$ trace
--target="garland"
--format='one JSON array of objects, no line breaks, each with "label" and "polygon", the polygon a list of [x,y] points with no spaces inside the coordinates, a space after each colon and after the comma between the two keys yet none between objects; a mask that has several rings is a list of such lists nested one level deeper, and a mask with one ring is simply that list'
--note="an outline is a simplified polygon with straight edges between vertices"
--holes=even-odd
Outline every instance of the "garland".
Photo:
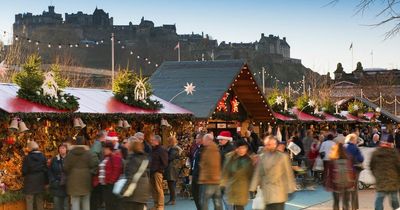
[{"label": "garland", "polygon": [[127,70],[123,70],[118,73],[114,82],[112,90],[116,99],[128,105],[142,108],[146,109],[155,110],[161,109],[163,106],[159,101],[155,100],[151,100],[150,97],[152,94],[152,89],[151,85],[148,81],[148,78],[144,78],[141,73],[138,75],[132,72]]},{"label": "garland", "polygon": [[41,59],[38,55],[34,54],[29,56],[26,62],[23,66],[23,70],[13,75],[13,80],[20,88],[17,93],[18,97],[37,103],[61,110],[76,111],[79,107],[78,98],[69,94],[63,92],[62,89],[66,87],[69,83],[69,80],[63,79],[60,75],[60,67],[56,64],[51,66],[49,72],[44,72],[41,68]]}]

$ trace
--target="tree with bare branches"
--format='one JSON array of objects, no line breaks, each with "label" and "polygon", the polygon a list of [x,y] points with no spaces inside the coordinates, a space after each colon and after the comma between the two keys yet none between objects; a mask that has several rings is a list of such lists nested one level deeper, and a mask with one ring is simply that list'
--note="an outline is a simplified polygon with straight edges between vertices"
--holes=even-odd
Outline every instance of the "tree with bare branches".
[{"label": "tree with bare branches", "polygon": [[[390,23],[394,23],[394,26],[390,30],[385,33],[385,39],[392,38],[400,32],[400,0],[359,0],[359,1],[355,8],[355,15],[362,15],[370,11],[371,7],[379,6],[380,8],[375,16],[380,19],[379,21],[370,25],[370,26],[377,27],[389,24]],[[335,5],[341,0],[332,0],[326,5]]]}]

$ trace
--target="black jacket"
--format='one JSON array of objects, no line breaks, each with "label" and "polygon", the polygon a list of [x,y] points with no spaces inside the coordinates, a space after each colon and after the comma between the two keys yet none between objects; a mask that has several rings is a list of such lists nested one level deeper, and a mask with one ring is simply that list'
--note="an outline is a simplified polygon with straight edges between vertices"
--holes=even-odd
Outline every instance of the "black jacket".
[{"label": "black jacket", "polygon": [[225,157],[226,154],[234,150],[235,149],[234,144],[233,146],[231,142],[226,142],[228,143],[222,146],[219,146],[219,148],[221,156],[221,166],[223,166],[224,165]]},{"label": "black jacket", "polygon": [[157,146],[152,148],[151,158],[150,169],[151,174],[153,174],[156,172],[164,173],[164,170],[167,168],[168,164],[168,154],[166,150],[161,146]]},{"label": "black jacket", "polygon": [[201,145],[197,147],[194,153],[194,156],[192,164],[192,171],[191,169],[192,176],[194,180],[198,180],[200,172],[200,162],[201,152],[202,152],[204,148],[205,147]]},{"label": "black jacket", "polygon": [[50,166],[48,175],[49,175],[50,190],[53,196],[57,196],[62,197],[67,196],[65,183],[66,185],[66,176],[63,170],[64,160],[60,155],[55,156],[57,157],[52,158]]},{"label": "black jacket", "polygon": [[22,166],[22,174],[24,177],[24,187],[23,192],[26,194],[32,194],[41,193],[45,191],[45,187],[48,183],[48,179],[47,172],[48,174],[47,162],[45,156],[39,151],[32,151],[24,158]]},{"label": "black jacket", "polygon": [[[134,192],[130,197],[124,198],[124,201],[128,202],[147,203],[149,200],[151,196],[151,189],[149,179],[149,174],[148,167],[145,172],[144,172],[139,180],[138,180],[136,188]],[[140,167],[140,166],[144,160],[148,160],[148,155],[144,153],[133,153],[129,155],[127,164],[125,170],[125,176],[127,179],[127,185],[124,187],[126,188],[128,187],[128,183],[131,183],[133,177],[138,171]]]}]

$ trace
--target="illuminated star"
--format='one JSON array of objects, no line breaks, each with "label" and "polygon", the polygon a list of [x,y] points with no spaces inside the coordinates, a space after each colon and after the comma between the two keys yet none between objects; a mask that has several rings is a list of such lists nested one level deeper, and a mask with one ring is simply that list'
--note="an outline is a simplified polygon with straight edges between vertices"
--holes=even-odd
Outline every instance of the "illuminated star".
[{"label": "illuminated star", "polygon": [[284,101],[284,100],[281,96],[277,96],[275,104],[276,102],[277,105],[281,105]]},{"label": "illuminated star", "polygon": [[359,106],[358,105],[354,105],[353,108],[356,112],[357,111],[359,110]]},{"label": "illuminated star", "polygon": [[317,104],[316,103],[314,100],[309,100],[308,105],[308,106],[313,107]]},{"label": "illuminated star", "polygon": [[193,95],[194,90],[195,92],[195,87],[197,87],[192,84],[194,83],[187,83],[185,87],[184,85],[184,90],[187,94],[187,95],[191,94],[189,95]]}]

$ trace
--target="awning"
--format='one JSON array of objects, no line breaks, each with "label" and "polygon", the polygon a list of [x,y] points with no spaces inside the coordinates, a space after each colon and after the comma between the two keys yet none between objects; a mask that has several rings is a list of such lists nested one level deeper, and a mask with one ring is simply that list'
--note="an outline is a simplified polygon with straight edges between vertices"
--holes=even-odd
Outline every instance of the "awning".
[{"label": "awning", "polygon": [[278,119],[278,120],[285,121],[294,121],[297,120],[288,116],[286,116],[276,112],[273,112],[274,117]]},{"label": "awning", "polygon": [[325,118],[325,121],[332,122],[338,122],[347,121],[344,119],[342,119],[334,116],[330,114],[324,112],[323,114]]},{"label": "awning", "polygon": [[[159,110],[149,110],[137,107],[133,107],[114,99],[113,94],[110,90],[82,88],[66,88],[65,92],[78,97],[79,109],[75,112],[79,113],[98,114],[114,114],[118,113],[127,114],[192,114],[192,112],[177,106],[155,96],[150,97],[163,103],[163,108]],[[62,113],[67,111],[59,110],[39,104],[23,99],[17,97],[18,86],[14,84],[4,83],[0,85],[0,109],[10,113],[16,113],[20,112],[25,113]]]},{"label": "awning", "polygon": [[298,120],[303,121],[310,121],[319,122],[323,121],[323,120],[317,117],[311,115],[304,112],[300,112],[297,108],[294,108],[293,111],[293,113],[297,115],[298,119]]}]

